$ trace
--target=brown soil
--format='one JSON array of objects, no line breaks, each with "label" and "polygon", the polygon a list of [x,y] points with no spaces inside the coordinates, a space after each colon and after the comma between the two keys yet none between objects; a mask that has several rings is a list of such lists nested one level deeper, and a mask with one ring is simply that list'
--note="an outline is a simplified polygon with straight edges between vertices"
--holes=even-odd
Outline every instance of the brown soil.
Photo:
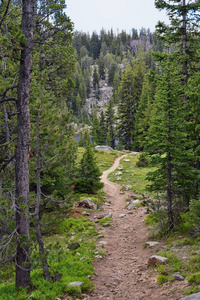
[{"label": "brown soil", "polygon": [[[96,288],[92,294],[84,296],[84,299],[92,299],[97,300],[101,299],[118,300],[159,300],[172,300],[181,299],[183,292],[187,285],[187,281],[175,281],[172,283],[166,283],[161,286],[158,285],[156,279],[156,271],[147,267],[148,258],[152,255],[156,253],[165,246],[161,243],[157,246],[153,248],[144,248],[144,245],[148,238],[147,229],[144,222],[145,214],[145,208],[140,207],[131,211],[126,210],[126,198],[131,196],[129,191],[122,195],[120,184],[112,183],[107,179],[107,175],[118,167],[121,157],[116,159],[112,167],[103,173],[102,180],[105,185],[104,190],[109,203],[105,203],[104,208],[104,214],[112,212],[112,227],[104,227],[102,231],[104,236],[99,241],[99,249],[106,251],[106,256],[98,260],[95,264],[95,273],[92,278]],[[102,212],[96,212],[90,217],[93,221],[100,215],[102,215]],[[125,217],[119,217],[120,214],[125,214]],[[106,245],[102,248],[102,244]]]}]

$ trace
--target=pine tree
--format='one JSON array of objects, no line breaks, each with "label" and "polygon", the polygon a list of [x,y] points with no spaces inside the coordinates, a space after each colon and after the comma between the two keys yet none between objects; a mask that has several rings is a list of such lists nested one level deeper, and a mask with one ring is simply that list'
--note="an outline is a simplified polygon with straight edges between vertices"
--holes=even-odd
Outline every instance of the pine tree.
[{"label": "pine tree", "polygon": [[77,177],[75,181],[75,191],[83,193],[87,193],[94,194],[100,189],[103,187],[103,183],[101,183],[101,178],[100,180],[101,173],[96,163],[93,150],[92,145],[89,139],[89,135],[87,135],[87,142],[86,149],[84,153],[77,171]]},{"label": "pine tree", "polygon": [[98,35],[96,32],[93,32],[91,37],[90,44],[90,54],[93,58],[95,60],[99,57],[101,45],[100,42]]},{"label": "pine tree", "polygon": [[101,51],[100,56],[98,62],[98,66],[100,78],[103,80],[105,80],[106,75],[105,72],[105,67],[104,56],[102,52]]},{"label": "pine tree", "polygon": [[130,150],[132,150],[133,145],[133,141],[134,119],[134,115],[136,111],[134,108],[133,89],[133,82],[134,74],[132,68],[129,66],[124,73],[119,87],[119,91],[118,112],[118,116],[119,120],[118,131],[119,136],[126,148]]},{"label": "pine tree", "polygon": [[117,63],[115,62],[112,64],[111,65],[108,71],[108,85],[112,86],[113,85],[114,79],[117,69]]},{"label": "pine tree", "polygon": [[29,107],[31,88],[31,77],[33,62],[32,56],[33,46],[33,27],[34,9],[35,1],[33,0],[22,1],[22,16],[21,27],[26,41],[21,51],[21,55],[17,93],[17,129],[18,133],[16,151],[15,173],[16,191],[15,195],[16,225],[17,237],[16,241],[17,245],[16,254],[16,288],[30,286],[30,247],[29,245],[30,241],[29,230],[30,232],[29,223],[29,167],[30,133],[30,112]]},{"label": "pine tree", "polygon": [[152,115],[154,108],[154,104],[155,84],[155,78],[154,80],[155,75],[153,72],[152,74],[146,75],[144,81],[142,89],[142,91],[135,119],[135,134],[134,138],[135,140],[134,144],[136,148],[136,149],[143,150],[145,145],[145,137],[147,136],[149,127],[150,125],[150,116]]},{"label": "pine tree", "polygon": [[108,107],[106,111],[106,115],[107,131],[107,141],[108,145],[114,149],[115,147],[115,137],[116,139],[115,130],[115,121],[114,104],[112,98],[111,98],[108,104]]},{"label": "pine tree", "polygon": [[[8,158],[4,165],[10,167],[15,158],[16,165],[15,169],[16,187],[14,187],[14,183],[13,176],[9,178],[11,188],[16,190],[16,196],[15,207],[13,204],[13,198],[8,199],[10,204],[9,209],[15,208],[16,216],[16,228],[13,235],[12,231],[7,232],[12,238],[16,237],[17,250],[16,265],[16,286],[21,288],[30,284],[29,231],[29,162],[30,164],[30,173],[34,172],[34,167],[33,158],[36,152],[34,148],[36,136],[32,135],[30,141],[30,128],[34,133],[35,112],[38,108],[38,103],[45,99],[51,107],[52,98],[56,99],[57,115],[61,115],[59,110],[62,106],[66,96],[67,91],[72,84],[71,78],[74,64],[73,49],[70,45],[72,41],[72,25],[69,19],[64,12],[65,5],[64,1],[37,1],[8,1],[7,11],[4,17],[5,0],[0,4],[0,8],[1,48],[3,55],[4,66],[6,66],[6,72],[0,70],[2,77],[0,82],[4,81],[4,85],[1,85],[1,98],[0,105],[4,102],[17,103],[17,106],[11,105],[6,105],[4,111],[4,116],[0,113],[0,117],[5,117],[5,136],[7,142],[12,141],[11,147],[12,151],[8,151]],[[53,144],[57,147],[62,144],[57,135],[57,143],[50,143],[49,133],[47,133],[50,120],[50,116],[45,115],[43,127],[39,137],[40,140],[45,137],[47,142],[42,145],[46,148],[41,159],[45,162],[49,158],[50,150],[48,146],[52,145],[50,157],[54,153]],[[5,239],[1,238],[0,247],[6,253],[9,246]],[[13,122],[7,122],[8,109],[12,107],[11,112],[13,116]],[[60,155],[64,152],[60,150],[59,155],[60,162],[66,159]],[[70,162],[69,152],[73,153],[74,149],[68,152],[68,157]],[[16,252],[14,248],[13,253],[9,250],[11,256]],[[39,188],[45,183],[41,181],[41,185],[37,184]],[[16,148],[16,155],[11,157]],[[33,205],[37,206],[38,198],[36,201]],[[18,131],[15,127],[18,122]],[[7,56],[7,50],[9,50],[9,56]],[[56,137],[52,133],[51,138]],[[43,92],[43,95],[38,92]],[[71,146],[68,145],[68,150]],[[5,40],[4,44],[1,42]],[[65,147],[66,143],[62,145]],[[12,166],[12,173],[14,174]],[[13,223],[11,227],[13,230]],[[3,4],[3,10],[1,10]]]},{"label": "pine tree", "polygon": [[[199,64],[196,64],[197,71],[191,75],[188,81],[187,90],[187,97],[191,100],[187,102],[185,109],[189,112],[187,117],[189,120],[188,124],[188,128],[189,136],[192,141],[194,141],[194,145],[193,152],[195,157],[195,161],[196,169],[200,171],[200,120],[199,116],[200,108],[200,101],[199,97],[200,91],[200,79]],[[197,176],[194,184],[196,188],[195,199],[199,199],[200,185],[200,177],[198,176]]]},{"label": "pine tree", "polygon": [[[164,9],[166,10],[170,20],[170,24],[171,25],[167,26],[163,23],[159,22],[157,29],[158,37],[164,41],[166,47],[171,51],[177,52],[176,61],[181,67],[182,78],[183,90],[184,88],[183,97],[183,104],[187,112],[185,121],[187,121],[188,134],[188,138],[198,147],[200,144],[200,140],[198,135],[195,136],[193,133],[195,129],[195,121],[192,114],[190,112],[190,105],[193,101],[189,96],[193,94],[188,93],[188,82],[191,76],[194,78],[196,76],[197,64],[199,60],[199,36],[200,38],[199,29],[199,12],[200,4],[198,0],[194,0],[188,1],[184,0],[180,0],[166,1],[160,0],[155,2],[157,8],[161,10]],[[196,164],[197,170],[200,170],[200,163],[198,158],[197,158]],[[194,126],[192,130],[191,126],[192,122]],[[198,188],[196,192],[198,195]],[[193,149],[193,150],[195,154],[195,149]],[[198,182],[196,185],[198,187]],[[189,198],[188,201],[189,204]]]},{"label": "pine tree", "polygon": [[193,157],[190,142],[187,137],[185,118],[185,110],[182,104],[183,89],[182,86],[182,76],[180,76],[180,66],[175,65],[173,55],[167,54],[163,54],[163,59],[161,68],[161,74],[158,78],[157,85],[157,91],[155,97],[155,101],[154,105],[155,109],[151,119],[148,137],[147,135],[149,153],[153,154],[152,159],[156,166],[156,171],[149,173],[147,178],[153,183],[149,186],[151,191],[157,192],[159,199],[166,208],[168,219],[168,227],[169,231],[172,231],[177,223],[180,212],[188,208],[188,203],[184,203],[194,195],[194,187],[193,183],[195,179],[195,174],[193,166],[192,168]]},{"label": "pine tree", "polygon": [[119,137],[127,149],[133,150],[134,141],[135,121],[135,117],[139,102],[142,90],[143,80],[143,71],[141,65],[137,65],[134,71],[130,65],[124,73],[119,87],[118,116],[119,122],[118,127],[118,131]]},{"label": "pine tree", "polygon": [[97,68],[97,66],[94,67],[93,78],[93,88],[95,91],[96,98],[97,98],[98,100],[100,91],[99,89],[100,85],[99,87],[99,82],[100,80]]},{"label": "pine tree", "polygon": [[101,143],[103,146],[106,142],[107,127],[105,115],[103,109],[101,112],[99,124],[101,128],[102,135],[101,136]]},{"label": "pine tree", "polygon": [[86,95],[86,99],[89,98],[91,91],[91,87],[90,76],[90,72],[88,68],[86,71],[85,69],[84,75],[85,81]]},{"label": "pine tree", "polygon": [[118,88],[120,84],[119,72],[117,69],[114,75],[113,82],[113,102],[116,104],[118,100]]},{"label": "pine tree", "polygon": [[100,124],[100,121],[97,115],[97,110],[95,110],[93,115],[92,122],[92,129],[91,134],[93,143],[99,145],[105,144],[104,143],[104,134],[103,129]]},{"label": "pine tree", "polygon": [[[170,20],[170,25],[168,26],[162,22],[158,22],[157,29],[158,38],[164,41],[167,48],[170,48],[179,53],[179,56],[177,56],[177,60],[182,66],[182,70],[183,76],[182,81],[184,86],[186,86],[188,79],[190,75],[191,61],[194,61],[196,54],[196,50],[198,47],[199,27],[198,23],[199,19],[199,9],[200,5],[198,0],[187,1],[185,0],[155,0],[155,6],[160,10],[166,10]],[[182,94],[184,102],[187,98],[186,94]],[[199,59],[196,57],[197,61]]]}]

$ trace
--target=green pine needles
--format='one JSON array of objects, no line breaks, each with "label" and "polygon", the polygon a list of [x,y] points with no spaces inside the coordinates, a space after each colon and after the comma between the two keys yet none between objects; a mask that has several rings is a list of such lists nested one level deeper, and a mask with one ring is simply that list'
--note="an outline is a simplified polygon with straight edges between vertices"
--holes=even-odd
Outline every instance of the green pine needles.
[{"label": "green pine needles", "polygon": [[161,75],[158,75],[157,82],[157,91],[155,96],[154,111],[151,117],[149,132],[147,139],[148,152],[154,156],[151,156],[152,163],[157,166],[156,171],[149,173],[148,178],[152,183],[149,187],[150,190],[156,192],[162,207],[166,212],[168,219],[168,227],[171,232],[177,223],[181,211],[185,211],[189,209],[190,200],[194,194],[194,184],[196,175],[191,147],[191,142],[188,138],[186,122],[186,112],[183,100],[183,88],[180,67],[175,65],[174,55],[166,54],[161,65]]},{"label": "green pine needles", "polygon": [[75,191],[83,193],[95,194],[97,191],[103,187],[103,183],[101,183],[101,178],[100,180],[101,173],[96,163],[93,150],[92,145],[89,139],[89,135],[87,135],[87,138],[86,149],[84,153],[79,166],[77,170],[77,177],[75,181]]}]

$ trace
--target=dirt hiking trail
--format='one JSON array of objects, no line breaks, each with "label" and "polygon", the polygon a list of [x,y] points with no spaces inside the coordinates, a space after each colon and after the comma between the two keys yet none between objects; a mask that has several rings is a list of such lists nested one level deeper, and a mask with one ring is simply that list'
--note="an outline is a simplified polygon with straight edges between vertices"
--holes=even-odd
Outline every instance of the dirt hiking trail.
[{"label": "dirt hiking trail", "polygon": [[[112,226],[108,227],[104,227],[102,231],[103,237],[99,239],[98,248],[106,252],[106,256],[94,263],[95,269],[95,273],[92,278],[96,288],[92,294],[88,295],[84,295],[84,299],[91,299],[98,300],[100,299],[109,300],[176,300],[181,299],[183,295],[182,289],[186,287],[186,282],[180,282],[166,283],[159,287],[156,281],[156,272],[152,269],[148,269],[147,264],[148,258],[152,255],[157,254],[159,250],[163,247],[162,243],[153,248],[144,248],[144,245],[148,238],[147,229],[144,222],[145,214],[145,208],[140,207],[129,211],[126,207],[126,198],[131,196],[131,190],[122,194],[120,185],[116,183],[112,183],[107,179],[107,175],[118,167],[123,156],[116,159],[112,167],[103,173],[102,180],[104,183],[104,190],[106,194],[107,201],[104,206],[104,215],[112,212]],[[103,213],[98,211],[93,213],[90,219],[94,221]],[[102,243],[104,246],[102,249]]]}]

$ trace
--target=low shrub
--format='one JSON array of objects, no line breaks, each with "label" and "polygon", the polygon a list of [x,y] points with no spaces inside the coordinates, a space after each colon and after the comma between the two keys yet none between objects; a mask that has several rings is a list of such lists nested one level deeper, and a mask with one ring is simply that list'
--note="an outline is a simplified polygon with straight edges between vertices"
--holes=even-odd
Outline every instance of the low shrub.
[{"label": "low shrub", "polygon": [[136,166],[140,168],[141,167],[147,167],[148,165],[148,160],[144,153],[143,153],[139,155],[138,160],[136,163]]}]

